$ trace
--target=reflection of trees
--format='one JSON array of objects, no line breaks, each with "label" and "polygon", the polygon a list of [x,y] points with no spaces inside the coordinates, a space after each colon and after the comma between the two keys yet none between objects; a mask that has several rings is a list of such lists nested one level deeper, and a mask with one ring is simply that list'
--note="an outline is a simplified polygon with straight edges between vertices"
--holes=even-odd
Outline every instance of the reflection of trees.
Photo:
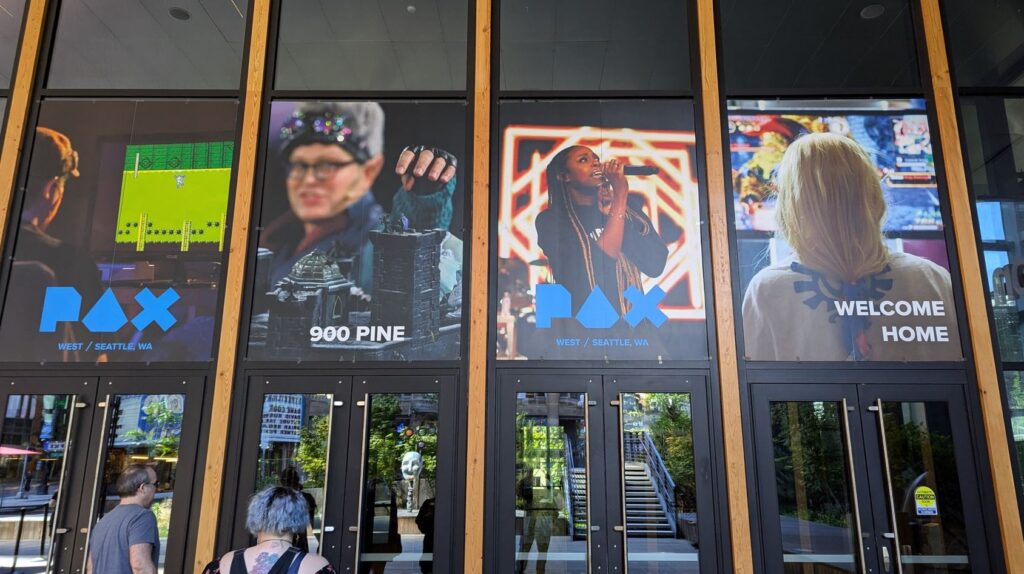
[{"label": "reflection of trees", "polygon": [[[435,395],[412,395],[381,394],[372,395],[368,436],[367,466],[366,470],[368,480],[381,479],[393,487],[401,479],[401,459],[406,452],[415,451],[422,455],[423,468],[420,480],[426,481],[432,493],[436,476],[437,458],[437,428],[434,413],[417,413],[411,404],[407,405],[409,414],[403,414],[403,398],[407,403],[426,400],[436,404]],[[405,489],[397,489],[400,494]]]},{"label": "reflection of trees", "polygon": [[[683,509],[691,512],[696,510],[696,485],[692,427],[689,394],[651,393],[636,396],[643,409],[634,416],[645,416],[647,427],[655,446],[660,454],[667,469],[678,490],[675,494]],[[627,414],[627,420],[634,415]]]},{"label": "reflection of trees", "polygon": [[300,471],[304,476],[303,487],[308,488],[319,488],[324,486],[324,478],[326,471],[326,466],[330,421],[328,415],[312,416],[310,423],[299,429],[299,441],[295,456],[295,461]]},{"label": "reflection of trees", "polygon": [[771,411],[777,491],[780,514],[845,528],[848,524],[849,498],[845,452],[836,403],[789,402],[771,404]]},{"label": "reflection of trees", "polygon": [[177,458],[179,450],[182,414],[173,412],[168,406],[164,400],[156,400],[143,407],[145,425],[146,430],[137,428],[124,432],[123,437],[126,441],[138,443],[147,449],[147,453],[150,458]]}]

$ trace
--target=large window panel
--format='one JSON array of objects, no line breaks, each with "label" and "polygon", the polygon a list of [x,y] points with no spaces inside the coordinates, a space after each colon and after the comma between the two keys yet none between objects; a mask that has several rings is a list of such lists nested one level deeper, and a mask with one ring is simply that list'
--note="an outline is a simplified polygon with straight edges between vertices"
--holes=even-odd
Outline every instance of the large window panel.
[{"label": "large window panel", "polygon": [[13,0],[0,5],[0,89],[10,88],[12,84],[12,78],[14,71],[14,64],[20,40],[20,35],[26,0]]},{"label": "large window panel", "polygon": [[282,2],[274,85],[278,90],[464,90],[466,86],[468,14],[468,0],[419,0],[415,1],[373,0],[286,0]]},{"label": "large window panel", "polygon": [[60,3],[60,11],[47,83],[48,88],[107,89],[239,89],[245,39],[247,0],[226,0],[215,2],[186,1],[170,3],[150,0],[135,1],[115,0],[65,0]]},{"label": "large window panel", "polygon": [[219,300],[238,105],[236,101],[45,100],[41,105],[30,156],[25,157],[29,165],[0,329],[0,362],[174,362],[211,360]]},{"label": "large window panel", "polygon": [[942,0],[951,60],[954,66],[957,84],[962,87],[1024,87],[1024,3],[1020,0],[985,1],[969,0]]},{"label": "large window panel", "polygon": [[687,90],[690,86],[688,19],[689,2],[680,0],[634,0],[616,3],[609,0],[568,0],[553,2],[546,0],[507,0],[500,3],[500,71],[501,90]]},{"label": "large window panel", "polygon": [[720,9],[725,88],[732,93],[737,90],[773,92],[780,90],[832,90],[841,89],[882,91],[894,88],[914,88],[920,86],[910,0],[883,0],[875,2],[840,2],[813,0],[721,0]]},{"label": "large window panel", "polygon": [[319,102],[278,101],[271,105],[266,177],[264,183],[254,292],[247,358],[262,361],[396,361],[455,360],[460,356],[463,280],[464,203],[466,190],[466,108],[464,102]]},{"label": "large window panel", "polygon": [[697,152],[692,103],[685,100],[659,101],[578,101],[504,102],[500,105],[501,151],[498,209],[497,354],[498,359],[607,360],[678,360],[707,358],[700,191],[697,176]]},{"label": "large window panel", "polygon": [[952,286],[929,122],[921,100],[833,100],[829,101],[730,101],[728,122],[739,292],[743,294],[742,315],[745,352],[747,360],[786,361],[924,361],[963,360]]}]

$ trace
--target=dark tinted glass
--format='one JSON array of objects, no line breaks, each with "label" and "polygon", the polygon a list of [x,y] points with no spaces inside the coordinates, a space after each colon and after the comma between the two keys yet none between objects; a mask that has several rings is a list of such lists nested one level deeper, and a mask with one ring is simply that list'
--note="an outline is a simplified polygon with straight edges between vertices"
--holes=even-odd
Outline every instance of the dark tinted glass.
[{"label": "dark tinted glass", "polygon": [[1024,86],[1024,0],[943,0],[944,14],[950,49],[950,58],[955,68],[956,80],[960,86]]},{"label": "dark tinted glass", "polygon": [[508,0],[501,3],[501,89],[506,90],[680,90],[689,88],[688,2],[677,0],[631,0],[627,3],[604,0]]},{"label": "dark tinted glass", "polygon": [[1024,340],[1022,336],[1020,313],[1024,307],[1022,278],[1019,270],[1024,261],[1024,248],[1020,245],[1024,228],[1024,201],[1021,194],[1021,178],[1024,174],[1024,98],[1007,99],[995,97],[981,98],[963,98],[961,102],[970,181],[975,200],[985,269],[985,284],[990,294],[994,322],[1001,360],[1005,362],[1024,362]]},{"label": "dark tinted glass", "polygon": [[15,58],[20,38],[20,32],[26,1],[8,1],[0,5],[0,88],[10,88],[13,74]]},{"label": "dark tinted glass", "polygon": [[919,86],[919,80],[909,0],[883,0],[876,2],[847,2],[812,0],[723,0],[720,4],[726,90],[775,90],[878,89]]},{"label": "dark tinted glass", "polygon": [[234,148],[237,101],[45,100],[40,107],[38,123],[29,140],[28,168],[15,244],[0,329],[0,362],[150,362],[208,361],[211,357],[218,303]]},{"label": "dark tinted glass", "polygon": [[374,90],[460,90],[466,87],[468,13],[468,0],[421,0],[400,2],[385,0],[284,0],[282,8],[274,84],[277,89]]},{"label": "dark tinted glass", "polygon": [[184,2],[177,6],[173,3],[114,0],[65,0],[61,5],[54,50],[48,77],[48,88],[176,89],[236,89],[239,85],[246,24],[247,0],[224,0],[216,2]]}]

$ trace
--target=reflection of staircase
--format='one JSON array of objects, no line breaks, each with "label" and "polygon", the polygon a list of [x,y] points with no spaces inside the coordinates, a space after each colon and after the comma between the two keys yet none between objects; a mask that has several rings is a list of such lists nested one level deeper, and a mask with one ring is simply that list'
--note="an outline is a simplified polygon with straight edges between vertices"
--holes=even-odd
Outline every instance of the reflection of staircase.
[{"label": "reflection of staircase", "polygon": [[575,467],[569,469],[571,514],[573,525],[573,538],[580,539],[586,538],[587,528],[586,518],[587,516],[587,490],[586,469]]},{"label": "reflection of staircase", "polygon": [[631,536],[656,537],[663,537],[670,538],[674,537],[673,530],[651,478],[648,473],[646,464],[635,462],[627,462],[625,466],[625,488],[626,520],[627,534]]}]

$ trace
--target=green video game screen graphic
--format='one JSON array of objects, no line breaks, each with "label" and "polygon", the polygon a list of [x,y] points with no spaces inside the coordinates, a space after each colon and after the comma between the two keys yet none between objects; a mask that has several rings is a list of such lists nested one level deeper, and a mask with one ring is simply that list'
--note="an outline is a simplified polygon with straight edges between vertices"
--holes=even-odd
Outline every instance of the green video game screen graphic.
[{"label": "green video game screen graphic", "polygon": [[116,243],[135,245],[136,251],[144,251],[148,245],[172,245],[187,253],[193,245],[216,245],[219,252],[223,249],[234,142],[217,142],[129,145],[126,150],[116,231]]}]

